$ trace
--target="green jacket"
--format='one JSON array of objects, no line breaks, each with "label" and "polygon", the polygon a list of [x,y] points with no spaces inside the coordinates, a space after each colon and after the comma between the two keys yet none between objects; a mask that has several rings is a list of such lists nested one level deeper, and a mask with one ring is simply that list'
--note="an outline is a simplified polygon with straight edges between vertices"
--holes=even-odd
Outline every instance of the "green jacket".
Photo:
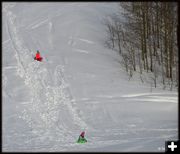
[{"label": "green jacket", "polygon": [[79,137],[77,141],[77,143],[86,143],[88,141],[86,139],[80,136]]}]

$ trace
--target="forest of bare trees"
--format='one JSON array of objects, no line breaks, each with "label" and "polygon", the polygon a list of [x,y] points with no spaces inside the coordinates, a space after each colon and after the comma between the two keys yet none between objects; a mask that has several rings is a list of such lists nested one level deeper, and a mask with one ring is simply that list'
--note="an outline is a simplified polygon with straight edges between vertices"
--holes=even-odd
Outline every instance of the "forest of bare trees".
[{"label": "forest of bare trees", "polygon": [[152,81],[155,88],[159,82],[164,88],[168,87],[171,89],[174,87],[178,87],[178,44],[177,40],[178,34],[178,3],[174,2],[121,2],[120,5],[121,13],[111,16],[110,20],[106,20],[106,25],[108,34],[108,38],[106,44],[111,48],[118,51],[122,58],[121,62],[130,76],[131,78],[134,72],[139,72],[140,77],[146,72],[149,76]]}]

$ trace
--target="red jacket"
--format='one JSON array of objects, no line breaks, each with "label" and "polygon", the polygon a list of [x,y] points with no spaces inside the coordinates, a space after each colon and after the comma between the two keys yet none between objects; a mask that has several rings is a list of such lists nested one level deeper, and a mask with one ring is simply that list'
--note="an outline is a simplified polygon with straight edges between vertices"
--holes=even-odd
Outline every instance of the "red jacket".
[{"label": "red jacket", "polygon": [[36,59],[40,59],[41,58],[40,53],[36,53]]}]

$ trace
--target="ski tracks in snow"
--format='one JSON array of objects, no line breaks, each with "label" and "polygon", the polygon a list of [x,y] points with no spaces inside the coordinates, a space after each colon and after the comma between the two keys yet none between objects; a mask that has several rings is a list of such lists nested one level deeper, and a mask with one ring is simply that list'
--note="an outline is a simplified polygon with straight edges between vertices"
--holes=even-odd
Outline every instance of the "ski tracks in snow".
[{"label": "ski tracks in snow", "polygon": [[[56,137],[61,138],[62,142],[65,139],[64,134],[68,133],[68,130],[75,129],[86,129],[87,127],[86,123],[81,119],[80,115],[78,115],[78,111],[74,104],[72,96],[68,85],[64,76],[63,70],[63,66],[59,65],[55,68],[54,74],[53,78],[47,68],[47,64],[43,62],[41,63],[37,61],[33,61],[31,53],[28,48],[24,45],[23,41],[19,33],[19,29],[16,28],[16,16],[11,12],[6,9],[5,8],[5,12],[7,16],[7,21],[8,31],[15,50],[15,55],[18,63],[17,70],[18,75],[23,78],[25,83],[29,88],[32,94],[32,100],[28,103],[24,104],[24,109],[18,117],[21,118],[27,122],[29,126],[36,135],[40,137],[42,135],[48,135]],[[69,132],[69,137],[72,138],[72,136]],[[65,121],[69,119],[72,119],[72,121]],[[54,85],[51,84],[54,83]],[[65,138],[68,139],[68,137]]]},{"label": "ski tracks in snow", "polygon": [[58,85],[62,87],[63,89],[64,95],[67,100],[65,101],[69,111],[70,111],[70,114],[72,114],[73,119],[76,125],[82,126],[81,127],[82,129],[86,129],[87,128],[87,124],[82,120],[81,119],[79,113],[78,115],[78,110],[75,106],[75,102],[71,93],[69,85],[68,86],[67,81],[64,74],[64,67],[60,65],[58,65],[55,70],[54,76],[55,78],[55,85]]}]

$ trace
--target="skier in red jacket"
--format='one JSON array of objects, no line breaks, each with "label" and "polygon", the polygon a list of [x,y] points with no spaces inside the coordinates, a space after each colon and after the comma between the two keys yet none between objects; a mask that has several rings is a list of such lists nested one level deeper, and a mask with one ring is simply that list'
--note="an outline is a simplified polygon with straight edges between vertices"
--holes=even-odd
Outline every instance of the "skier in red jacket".
[{"label": "skier in red jacket", "polygon": [[36,54],[37,55],[33,58],[38,61],[42,61],[42,56],[41,58],[40,53],[38,49]]}]

